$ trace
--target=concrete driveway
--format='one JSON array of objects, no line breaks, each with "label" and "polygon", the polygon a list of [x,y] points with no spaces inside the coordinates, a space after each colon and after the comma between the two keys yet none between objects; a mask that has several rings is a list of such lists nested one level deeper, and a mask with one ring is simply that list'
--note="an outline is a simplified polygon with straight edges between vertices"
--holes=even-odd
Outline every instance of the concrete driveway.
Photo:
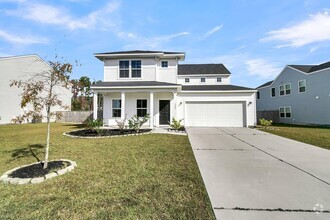
[{"label": "concrete driveway", "polygon": [[217,219],[330,219],[330,151],[306,144],[248,128],[187,128],[188,136],[214,210]]}]

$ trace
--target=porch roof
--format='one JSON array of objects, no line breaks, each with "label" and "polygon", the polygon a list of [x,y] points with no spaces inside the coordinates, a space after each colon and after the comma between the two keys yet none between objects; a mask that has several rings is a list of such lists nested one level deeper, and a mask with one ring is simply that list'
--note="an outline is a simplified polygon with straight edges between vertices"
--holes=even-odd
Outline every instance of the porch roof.
[{"label": "porch roof", "polygon": [[93,89],[110,89],[129,88],[177,88],[182,86],[178,84],[164,82],[154,81],[125,81],[123,82],[102,82],[95,84],[90,87]]},{"label": "porch roof", "polygon": [[253,93],[254,89],[252,88],[245,87],[233,85],[192,85],[190,86],[182,86],[182,91],[252,91]]}]

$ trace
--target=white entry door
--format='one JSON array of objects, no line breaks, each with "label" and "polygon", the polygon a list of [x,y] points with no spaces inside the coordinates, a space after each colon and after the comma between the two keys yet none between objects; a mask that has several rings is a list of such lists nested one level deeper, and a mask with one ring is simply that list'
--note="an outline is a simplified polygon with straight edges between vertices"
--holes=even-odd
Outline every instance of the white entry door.
[{"label": "white entry door", "polygon": [[244,120],[245,120],[244,113],[243,102],[187,102],[186,105],[185,126],[196,126],[219,127],[242,127],[245,125]]}]

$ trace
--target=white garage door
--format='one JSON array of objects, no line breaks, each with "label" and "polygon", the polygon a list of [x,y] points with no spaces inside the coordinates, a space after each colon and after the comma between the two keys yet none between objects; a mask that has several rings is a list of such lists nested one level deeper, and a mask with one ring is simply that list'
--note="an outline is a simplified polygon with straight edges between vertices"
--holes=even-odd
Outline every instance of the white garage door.
[{"label": "white garage door", "polygon": [[243,102],[186,102],[186,119],[185,126],[199,126],[220,127],[243,127],[244,125],[243,106]]}]

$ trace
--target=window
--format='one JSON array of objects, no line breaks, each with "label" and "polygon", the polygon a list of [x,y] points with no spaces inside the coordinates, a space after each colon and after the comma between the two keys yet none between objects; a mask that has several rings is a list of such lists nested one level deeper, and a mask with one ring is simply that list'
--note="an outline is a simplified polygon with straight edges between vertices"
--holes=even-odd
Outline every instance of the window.
[{"label": "window", "polygon": [[279,89],[280,87],[280,96],[286,95],[290,95],[291,93],[291,84],[287,84],[283,85],[280,85]]},{"label": "window", "polygon": [[298,85],[299,93],[304,93],[306,90],[306,80],[300,80],[299,82],[298,80]]},{"label": "window", "polygon": [[205,78],[201,78],[201,82],[205,82]]},{"label": "window", "polygon": [[185,82],[188,83],[190,82],[190,79],[189,78],[185,78]]},{"label": "window", "polygon": [[112,100],[112,117],[121,117],[121,100]]},{"label": "window", "polygon": [[276,89],[275,88],[271,88],[271,97],[275,97],[276,95]]},{"label": "window", "polygon": [[144,99],[139,100],[138,98],[137,103],[137,116],[140,117],[145,117],[143,116],[147,115],[147,101],[148,100]]},{"label": "window", "polygon": [[217,78],[217,82],[222,82],[222,78],[218,77],[220,78]]},{"label": "window", "polygon": [[292,94],[291,93],[291,84],[286,84],[285,87],[285,91],[286,95]]},{"label": "window", "polygon": [[119,61],[120,77],[121,78],[129,78],[129,61],[127,60],[123,60],[125,61]]},{"label": "window", "polygon": [[289,106],[287,107],[280,107],[279,109],[280,117],[283,118],[291,118],[291,107]]},{"label": "window", "polygon": [[136,78],[141,78],[141,60],[131,60],[133,61],[126,60],[122,60],[120,61],[119,62],[119,78],[131,78],[129,77]]},{"label": "window", "polygon": [[132,78],[140,78],[141,76],[141,60],[132,60],[131,63],[132,74]]},{"label": "window", "polygon": [[167,68],[168,66],[168,61],[162,61],[161,64],[162,69],[163,68]]},{"label": "window", "polygon": [[261,92],[257,91],[257,99],[260,99],[260,93]]}]

